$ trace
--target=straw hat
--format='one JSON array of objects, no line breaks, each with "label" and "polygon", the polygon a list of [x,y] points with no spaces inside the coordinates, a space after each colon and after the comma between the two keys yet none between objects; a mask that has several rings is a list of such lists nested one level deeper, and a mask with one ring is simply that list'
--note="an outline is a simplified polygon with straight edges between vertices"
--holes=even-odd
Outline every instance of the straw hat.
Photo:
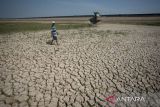
[{"label": "straw hat", "polygon": [[52,21],[52,23],[55,23],[55,21]]}]

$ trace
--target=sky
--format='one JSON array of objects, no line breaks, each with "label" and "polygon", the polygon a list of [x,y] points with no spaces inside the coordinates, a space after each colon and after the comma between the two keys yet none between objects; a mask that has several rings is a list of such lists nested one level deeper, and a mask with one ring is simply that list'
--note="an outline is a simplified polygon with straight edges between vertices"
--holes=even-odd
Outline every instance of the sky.
[{"label": "sky", "polygon": [[93,14],[94,11],[97,11],[101,13],[99,14],[107,14],[105,15],[114,14],[135,14],[154,13],[160,13],[160,0],[0,0],[0,18],[17,18],[34,17],[38,17],[57,16],[62,16],[81,15],[89,15]]}]

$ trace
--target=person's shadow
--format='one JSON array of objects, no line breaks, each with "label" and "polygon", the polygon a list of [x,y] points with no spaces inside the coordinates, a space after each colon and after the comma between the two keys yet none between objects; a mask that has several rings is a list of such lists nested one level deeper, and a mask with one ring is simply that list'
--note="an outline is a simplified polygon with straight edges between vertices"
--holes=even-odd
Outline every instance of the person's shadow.
[{"label": "person's shadow", "polygon": [[52,40],[48,40],[46,43],[46,44],[51,45],[52,45]]}]

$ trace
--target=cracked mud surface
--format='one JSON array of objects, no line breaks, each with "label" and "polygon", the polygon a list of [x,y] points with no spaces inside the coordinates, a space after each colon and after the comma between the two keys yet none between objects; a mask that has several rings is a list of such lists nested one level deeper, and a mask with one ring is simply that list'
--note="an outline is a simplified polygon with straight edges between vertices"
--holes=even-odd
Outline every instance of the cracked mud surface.
[{"label": "cracked mud surface", "polygon": [[99,25],[98,27],[73,30],[58,31],[59,33],[59,46],[46,44],[50,39],[50,31],[15,33],[0,35],[0,107],[74,107],[103,107],[114,106],[106,101],[106,97],[114,94],[118,95],[133,96],[146,96],[145,103],[137,102],[128,103],[122,102],[117,102],[115,106],[120,107],[127,105],[134,107],[135,106],[153,106],[158,107],[160,103],[160,32],[159,27],[128,25],[109,24],[107,25]]}]

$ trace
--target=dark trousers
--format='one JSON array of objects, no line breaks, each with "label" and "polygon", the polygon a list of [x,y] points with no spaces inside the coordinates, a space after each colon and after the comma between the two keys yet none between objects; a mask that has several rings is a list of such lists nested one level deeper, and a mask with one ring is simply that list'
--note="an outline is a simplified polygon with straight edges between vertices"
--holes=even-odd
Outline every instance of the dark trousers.
[{"label": "dark trousers", "polygon": [[57,36],[53,36],[52,34],[52,40],[51,44],[53,44],[54,39],[55,40],[57,45],[58,45],[58,43]]}]

